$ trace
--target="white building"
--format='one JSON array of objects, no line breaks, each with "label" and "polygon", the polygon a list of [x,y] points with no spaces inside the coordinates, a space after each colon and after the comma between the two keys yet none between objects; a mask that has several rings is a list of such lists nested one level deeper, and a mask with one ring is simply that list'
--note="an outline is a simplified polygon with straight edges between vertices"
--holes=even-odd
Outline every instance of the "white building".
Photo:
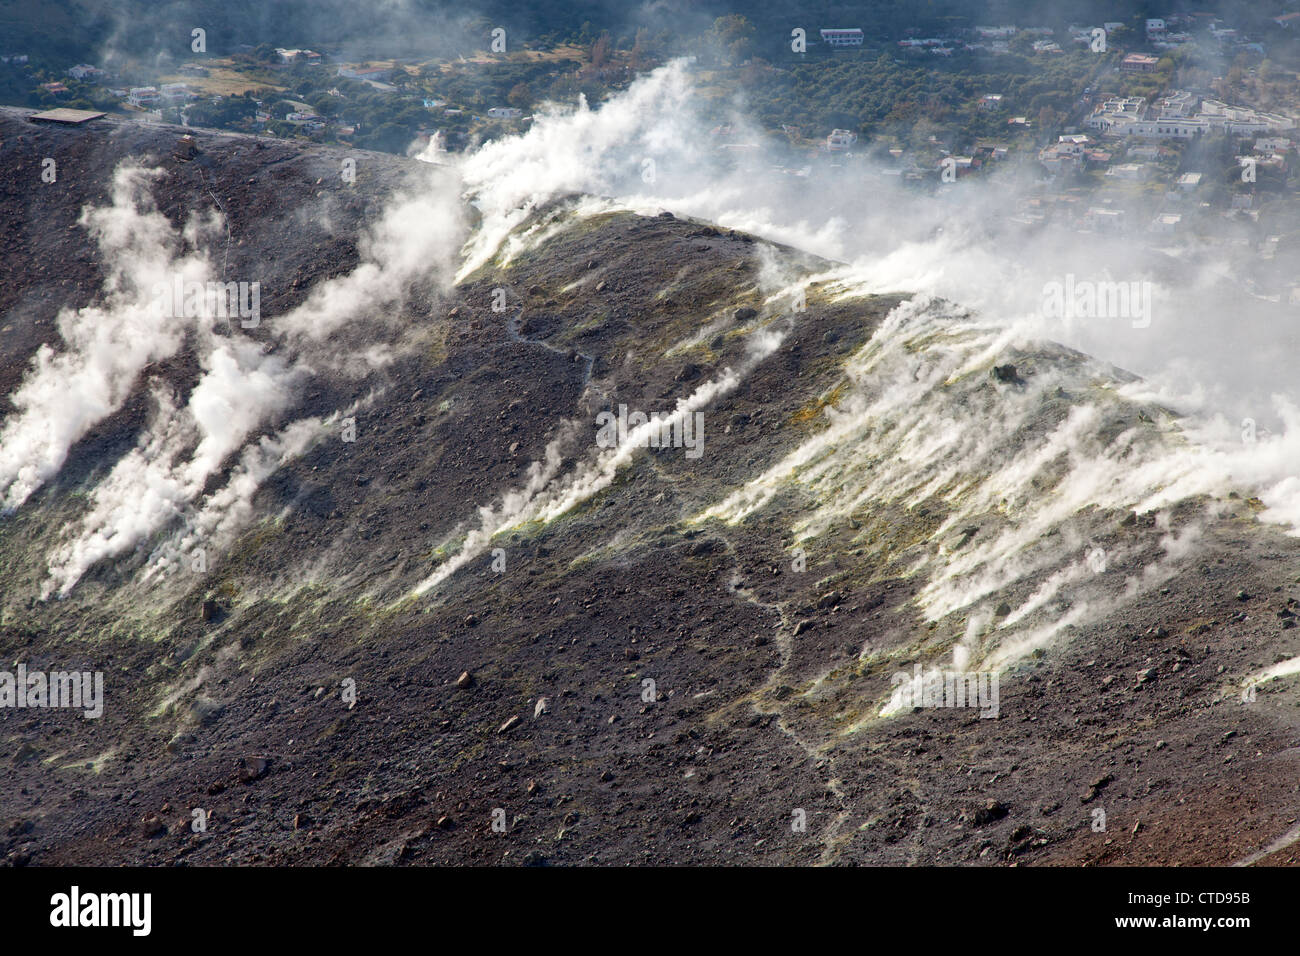
[{"label": "white building", "polygon": [[312,65],[321,65],[323,57],[320,53],[306,49],[296,49],[276,48],[275,51],[283,63],[290,63],[300,60]]},{"label": "white building", "polygon": [[864,38],[863,31],[858,28],[831,28],[819,30],[822,42],[833,47],[862,46]]},{"label": "white building", "polygon": [[134,87],[129,90],[127,99],[130,104],[139,107],[154,105],[158,103],[161,98],[157,88],[150,86],[144,87]]},{"label": "white building", "polygon": [[1135,122],[1117,131],[1122,135],[1156,139],[1178,139],[1189,140],[1214,128],[1212,122],[1204,117],[1153,119]]},{"label": "white building", "polygon": [[521,109],[510,107],[492,107],[487,112],[488,116],[495,119],[512,119],[520,117],[523,114]]},{"label": "white building", "polygon": [[1142,163],[1124,163],[1110,167],[1106,172],[1107,176],[1128,181],[1143,181],[1149,176],[1149,167]]},{"label": "white building", "polygon": [[1087,210],[1086,218],[1098,232],[1118,232],[1123,230],[1126,222],[1125,210],[1117,208],[1099,207],[1094,207]]},{"label": "white building", "polygon": [[834,129],[828,136],[826,141],[827,149],[831,151],[841,151],[850,148],[857,140],[856,134],[848,130],[840,129]]},{"label": "white building", "polygon": [[1085,122],[1089,128],[1122,136],[1121,128],[1138,120],[1143,116],[1146,105],[1145,97],[1130,97],[1126,98],[1114,97],[1102,102]]},{"label": "white building", "polygon": [[1292,148],[1292,142],[1289,138],[1271,137],[1263,137],[1257,139],[1254,145],[1254,151],[1263,153],[1286,152]]},{"label": "white building", "polygon": [[1200,104],[1200,97],[1190,91],[1177,91],[1158,100],[1156,106],[1160,118],[1177,118],[1195,116]]},{"label": "white building", "polygon": [[1295,124],[1286,117],[1244,107],[1235,107],[1216,100],[1205,99],[1201,105],[1201,113],[1226,133],[1240,136],[1291,129]]},{"label": "white building", "polygon": [[1064,170],[1077,168],[1085,158],[1089,141],[1088,136],[1077,134],[1060,136],[1056,143],[1043,148],[1039,153],[1039,161],[1050,171],[1054,173]]}]

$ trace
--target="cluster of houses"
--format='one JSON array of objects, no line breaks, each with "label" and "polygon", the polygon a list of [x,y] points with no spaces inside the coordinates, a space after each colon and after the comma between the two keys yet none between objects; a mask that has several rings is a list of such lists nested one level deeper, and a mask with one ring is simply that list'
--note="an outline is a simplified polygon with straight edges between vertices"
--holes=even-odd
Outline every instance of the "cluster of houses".
[{"label": "cluster of houses", "polygon": [[[1290,119],[1204,99],[1190,91],[1179,91],[1165,96],[1149,107],[1142,97],[1113,98],[1098,105],[1089,126],[1116,144],[1109,147],[1085,133],[1067,133],[1039,151],[1038,160],[1051,173],[1102,169],[1107,180],[1119,184],[1163,183],[1166,175],[1156,161],[1177,154],[1175,141],[1189,139],[1208,128],[1245,138],[1254,137],[1253,146],[1236,158],[1243,169],[1250,168],[1250,178],[1243,174],[1243,182],[1253,182],[1262,169],[1272,169],[1285,175],[1295,144],[1290,137],[1277,134],[1292,128]],[[1180,206],[1201,187],[1204,177],[1200,171],[1185,171],[1164,186],[1165,207],[1147,225],[1152,232],[1171,234],[1181,230],[1186,215]],[[1088,210],[1079,220],[1084,228],[1101,232],[1126,231],[1129,227],[1128,214],[1116,198]],[[1227,214],[1255,216],[1252,193],[1241,191],[1233,193]],[[1123,162],[1111,163],[1115,147],[1124,148]]]},{"label": "cluster of houses", "polygon": [[[115,77],[106,70],[89,64],[78,64],[68,69],[65,74],[75,81],[105,85],[109,94],[129,106],[138,109],[155,110],[168,105],[182,105],[198,98],[200,94],[194,91],[185,83],[166,83],[159,85],[150,85],[126,87],[108,87],[107,84]],[[70,96],[73,91],[64,82],[53,81],[40,84],[40,89],[57,96]]]},{"label": "cluster of houses", "polygon": [[[154,85],[116,88],[108,88],[108,94],[136,109],[152,110],[167,105],[181,105],[198,98],[199,94],[193,91],[184,83],[168,83],[158,86]],[[101,82],[110,79],[110,75],[104,70],[92,66],[80,65],[69,70],[68,75],[80,81]],[[72,90],[63,82],[53,81],[40,84],[40,89],[57,96],[71,96]]]},{"label": "cluster of houses", "polygon": [[1211,131],[1233,136],[1245,136],[1289,130],[1295,123],[1287,117],[1246,107],[1233,106],[1186,91],[1176,91],[1148,105],[1144,97],[1112,97],[1098,104],[1084,123],[1087,127],[1104,135],[1159,140],[1189,140]]},{"label": "cluster of houses", "polygon": [[[129,108],[146,112],[159,119],[163,108],[169,106],[182,106],[203,97],[186,83],[114,87],[108,85],[115,78],[108,71],[90,64],[77,64],[65,72],[72,80],[106,86],[108,93]],[[398,88],[386,81],[392,78],[393,68],[362,65],[339,65],[337,75],[364,82],[383,92],[398,93]],[[328,122],[301,103],[298,108],[278,118],[307,132],[318,132],[326,129]],[[325,58],[322,53],[308,49],[276,48],[275,52],[282,65],[304,63],[309,66],[321,66]],[[511,121],[523,118],[523,110],[510,106],[498,106],[488,110],[482,119]],[[440,111],[448,117],[464,115],[464,110],[448,107],[445,100],[424,96],[421,101],[426,109]],[[73,91],[63,82],[54,81],[41,84],[43,90],[56,96],[70,96]],[[263,125],[276,119],[260,100],[256,100],[255,122]],[[0,54],[0,63],[27,64],[28,56],[23,54]],[[196,64],[184,64],[180,70],[188,74],[205,75],[208,70]],[[339,136],[355,135],[356,126],[339,125],[333,128]],[[330,95],[344,97],[338,89],[331,89]]]},{"label": "cluster of houses", "polygon": [[[1153,118],[1144,120],[1145,104],[1141,97],[1109,101],[1103,106],[1108,117],[1117,117],[1124,136],[1139,137],[1128,141],[1123,163],[1110,164],[1113,153],[1084,133],[1065,134],[1039,152],[1039,162],[1052,173],[1082,169],[1104,169],[1106,178],[1116,183],[1155,183],[1164,181],[1164,173],[1155,161],[1175,154],[1173,146],[1159,141],[1188,137],[1169,130],[1199,112],[1235,135],[1247,137],[1268,130],[1271,135],[1255,136],[1253,145],[1236,158],[1243,171],[1243,182],[1254,182],[1262,170],[1271,169],[1285,176],[1296,144],[1290,137],[1275,134],[1277,129],[1289,129],[1289,121],[1204,100],[1185,90],[1163,98],[1149,111]],[[1201,187],[1205,175],[1198,171],[1185,171],[1168,183],[1164,190],[1165,206],[1150,222],[1148,228],[1155,233],[1176,233],[1181,229],[1186,214],[1179,207]],[[1087,211],[1081,220],[1085,228],[1104,232],[1128,230],[1127,212],[1113,199]],[[1249,191],[1234,191],[1226,215],[1258,216]]]},{"label": "cluster of houses", "polygon": [[[950,37],[914,37],[897,41],[897,46],[905,50],[928,53],[941,56],[951,56],[955,50],[984,50],[996,53],[1010,53],[1009,39],[1018,34],[1040,37],[1033,43],[1037,52],[1061,52],[1059,45],[1052,39],[1054,32],[1050,27],[980,26],[969,32],[969,42]],[[833,48],[862,47],[865,35],[861,29],[829,28],[819,30],[822,43]]]},{"label": "cluster of houses", "polygon": [[[950,36],[909,37],[896,42],[899,48],[908,52],[950,56],[956,51],[979,51],[999,55],[1011,54],[1011,39],[1018,37],[1031,37],[1033,52],[1043,54],[1064,53],[1061,43],[1066,39],[1075,46],[1096,45],[1099,36],[1110,37],[1121,31],[1144,38],[1148,46],[1157,50],[1173,50],[1199,37],[1216,43],[1222,48],[1231,47],[1266,54],[1264,44],[1258,39],[1246,36],[1213,14],[1200,12],[1146,19],[1140,26],[1132,27],[1116,20],[1094,26],[1070,25],[1062,38],[1053,28],[1045,26],[987,25],[956,31]],[[822,43],[830,48],[860,48],[866,38],[859,28],[827,28],[819,30]],[[1138,54],[1136,59],[1126,59],[1123,69],[1130,72],[1154,71],[1159,56]],[[1273,22],[1282,29],[1300,28],[1300,12],[1275,17]]]},{"label": "cluster of houses", "polygon": [[[1018,27],[1014,25],[977,26],[971,30],[961,31],[961,36],[910,37],[897,41],[896,46],[903,50],[941,56],[950,56],[956,51],[980,51],[995,54],[1010,54],[1010,39],[1019,36],[1032,37],[1032,49],[1037,53],[1063,53],[1062,48],[1055,38],[1056,31],[1046,26]],[[823,43],[833,48],[861,47],[865,38],[861,29],[821,29],[820,34]],[[1070,36],[1078,42],[1091,42],[1091,28],[1070,27]],[[1123,24],[1111,23],[1107,28],[1118,28]]]},{"label": "cluster of houses", "polygon": [[[1151,47],[1164,50],[1175,49],[1191,41],[1195,33],[1202,33],[1221,45],[1251,50],[1262,55],[1266,52],[1263,43],[1242,34],[1238,29],[1228,26],[1213,13],[1193,12],[1180,15],[1170,15],[1160,18],[1146,18],[1145,23],[1145,36]],[[1284,18],[1275,18],[1274,22],[1283,27],[1288,23]]]}]

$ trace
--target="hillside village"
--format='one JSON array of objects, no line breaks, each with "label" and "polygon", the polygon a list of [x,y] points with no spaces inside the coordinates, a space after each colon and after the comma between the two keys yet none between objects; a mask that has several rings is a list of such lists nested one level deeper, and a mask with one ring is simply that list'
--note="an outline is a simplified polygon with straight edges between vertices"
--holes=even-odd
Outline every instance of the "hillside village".
[{"label": "hillside village", "polygon": [[[1217,235],[1224,219],[1242,225],[1248,246],[1289,240],[1259,231],[1296,200],[1291,178],[1300,76],[1268,58],[1276,49],[1295,50],[1300,14],[1281,14],[1255,35],[1208,13],[1089,25],[980,25],[934,36],[906,28],[903,36],[871,36],[861,28],[840,24],[807,31],[806,47],[783,58],[700,52],[696,68],[717,90],[719,123],[710,132],[710,146],[733,163],[761,166],[815,183],[828,171],[849,169],[924,190],[1012,171],[1020,180],[1019,201],[1007,209],[1007,218],[1030,226],[1049,221],[1087,232]],[[221,128],[401,153],[436,138],[452,151],[528,126],[533,106],[550,97],[609,95],[670,52],[642,41],[629,50],[602,34],[589,44],[481,55],[461,62],[400,60],[338,61],[329,51],[264,44],[222,56],[197,55],[160,66],[72,64],[60,70],[35,65],[22,50],[0,54],[0,66],[30,83],[27,106],[75,106],[136,115],[141,121]],[[966,100],[875,128],[849,124],[822,126],[781,102],[784,80],[869,65],[907,78],[934,66],[953,83],[997,75],[1002,63],[1027,62],[1062,78],[1052,97],[1019,98],[1005,89],[975,89]],[[725,120],[724,100],[741,85],[760,113],[786,111],[792,122],[768,122],[764,143]],[[735,16],[714,31],[752,43],[752,28]],[[1261,89],[1271,90],[1268,103],[1251,99]]]}]

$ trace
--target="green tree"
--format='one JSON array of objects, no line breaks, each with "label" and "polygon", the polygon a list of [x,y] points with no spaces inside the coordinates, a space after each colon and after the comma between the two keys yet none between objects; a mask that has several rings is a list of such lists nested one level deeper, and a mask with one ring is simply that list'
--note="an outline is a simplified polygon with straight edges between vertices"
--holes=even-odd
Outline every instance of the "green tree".
[{"label": "green tree", "polygon": [[507,102],[512,106],[524,110],[531,108],[533,101],[533,95],[531,89],[527,83],[520,82],[514,85],[510,90],[507,96]]},{"label": "green tree", "polygon": [[730,65],[737,65],[749,59],[753,49],[754,25],[742,14],[729,14],[715,20],[707,38],[709,45],[722,60]]}]

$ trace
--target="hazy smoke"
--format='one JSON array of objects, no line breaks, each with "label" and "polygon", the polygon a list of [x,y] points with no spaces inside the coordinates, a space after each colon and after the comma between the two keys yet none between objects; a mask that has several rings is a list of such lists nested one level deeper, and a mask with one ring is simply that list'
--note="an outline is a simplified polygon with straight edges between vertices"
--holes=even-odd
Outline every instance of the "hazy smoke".
[{"label": "hazy smoke", "polygon": [[[34,358],[32,369],[10,400],[15,408],[0,431],[0,494],[5,508],[16,508],[61,468],[72,446],[96,424],[122,406],[146,364],[176,353],[186,332],[185,320],[168,317],[152,306],[155,284],[170,285],[177,274],[187,281],[207,282],[209,265],[201,249],[177,256],[181,243],[167,218],[153,208],[147,192],[149,182],[162,173],[124,164],[113,175],[110,206],[83,210],[80,222],[98,242],[106,274],[102,304],[61,312],[58,321],[64,348],[61,352],[44,345]],[[195,239],[201,232],[195,225],[187,233]]]},{"label": "hazy smoke", "polygon": [[469,228],[455,178],[444,168],[427,169],[423,189],[395,197],[361,241],[361,262],[349,274],[324,281],[313,288],[303,304],[274,322],[274,328],[298,340],[320,342],[328,339],[344,322],[379,319],[399,324],[401,305],[415,280],[428,280],[438,290],[448,289],[455,266],[457,250],[465,240]]}]

